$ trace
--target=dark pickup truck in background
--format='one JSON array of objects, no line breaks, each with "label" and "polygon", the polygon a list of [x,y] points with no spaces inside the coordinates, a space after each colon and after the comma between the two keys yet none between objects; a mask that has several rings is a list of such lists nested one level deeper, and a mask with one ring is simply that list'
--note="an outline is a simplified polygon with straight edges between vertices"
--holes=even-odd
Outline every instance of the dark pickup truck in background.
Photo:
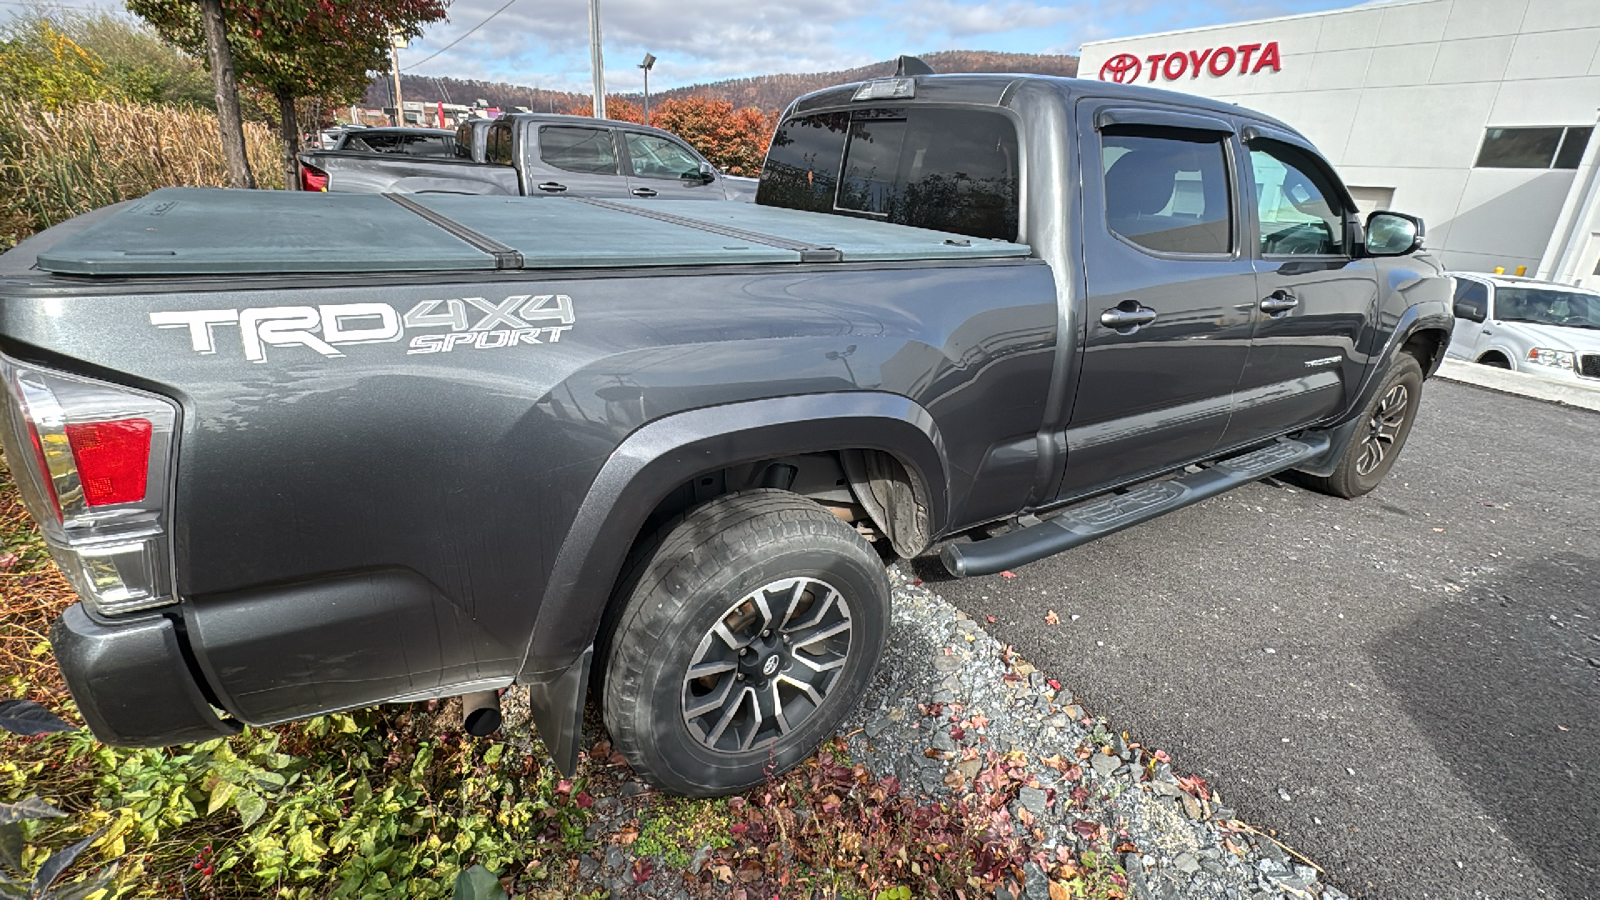
[{"label": "dark pickup truck in background", "polygon": [[[468,123],[456,131],[454,158],[424,159],[310,150],[300,154],[303,187],[307,190],[374,193],[428,193],[718,200],[753,200],[756,180],[723,175],[683,140],[665,131],[631,123],[554,114],[522,113],[503,115],[487,125]],[[458,145],[464,135],[474,143]]]},{"label": "dark pickup truck in background", "polygon": [[1371,491],[1394,463],[1452,329],[1450,283],[1420,247],[1421,223],[1387,211],[1362,219],[1332,168],[1289,126],[1231,105],[1137,87],[1049,77],[953,75],[887,79],[809,94],[785,112],[754,204],[170,190],[89,214],[36,236],[0,259],[0,434],[27,505],[82,599],[55,624],[51,639],[66,679],[94,734],[114,744],[171,744],[362,705],[463,694],[469,713],[492,707],[497,688],[527,684],[536,724],[559,765],[575,764],[585,697],[596,690],[615,746],[655,785],[692,795],[736,791],[803,760],[861,696],[888,636],[890,594],[883,558],[936,552],[956,575],[1014,567],[1282,471],[1339,497]]}]

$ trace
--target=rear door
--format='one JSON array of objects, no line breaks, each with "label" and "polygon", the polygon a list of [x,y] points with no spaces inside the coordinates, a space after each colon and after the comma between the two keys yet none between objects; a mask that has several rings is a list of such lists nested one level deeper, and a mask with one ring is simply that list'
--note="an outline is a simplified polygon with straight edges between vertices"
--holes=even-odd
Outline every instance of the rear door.
[{"label": "rear door", "polygon": [[629,192],[633,197],[672,199],[725,199],[724,191],[715,176],[708,182],[700,173],[701,157],[683,143],[658,134],[621,129],[619,134],[629,168]]},{"label": "rear door", "polygon": [[604,197],[628,197],[628,181],[622,170],[613,129],[605,126],[539,124],[529,127],[536,139],[527,143],[523,190],[526,195],[541,195]]},{"label": "rear door", "polygon": [[1225,445],[1238,446],[1313,424],[1343,410],[1350,399],[1346,390],[1360,383],[1367,362],[1358,347],[1377,302],[1376,267],[1370,259],[1356,259],[1351,222],[1357,211],[1344,188],[1325,161],[1291,135],[1247,129],[1241,167],[1257,277],[1251,352],[1236,397]]},{"label": "rear door", "polygon": [[1060,497],[1079,495],[1175,467],[1207,455],[1225,431],[1234,390],[1248,355],[1255,273],[1243,243],[1234,179],[1235,127],[1231,120],[1152,105],[1126,108],[1109,101],[1085,100],[1078,107],[1086,309],[1082,367],[1067,435],[1068,457]]}]

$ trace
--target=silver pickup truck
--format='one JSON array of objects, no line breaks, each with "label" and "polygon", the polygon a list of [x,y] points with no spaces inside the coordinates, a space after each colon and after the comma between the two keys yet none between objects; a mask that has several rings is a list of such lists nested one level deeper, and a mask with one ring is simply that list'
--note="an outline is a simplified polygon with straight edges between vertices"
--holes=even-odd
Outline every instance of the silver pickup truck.
[{"label": "silver pickup truck", "polygon": [[632,123],[555,114],[508,114],[470,131],[471,144],[458,143],[457,158],[425,158],[311,150],[300,154],[302,189],[314,191],[377,193],[452,193],[461,194],[729,200],[753,201],[757,180],[724,175],[682,139],[666,131]]}]

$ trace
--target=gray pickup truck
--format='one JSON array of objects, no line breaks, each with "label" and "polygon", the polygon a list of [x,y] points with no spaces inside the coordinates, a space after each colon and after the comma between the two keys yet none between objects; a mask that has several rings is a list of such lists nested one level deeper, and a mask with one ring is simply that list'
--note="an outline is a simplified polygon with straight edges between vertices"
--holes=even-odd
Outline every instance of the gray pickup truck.
[{"label": "gray pickup truck", "polygon": [[308,151],[300,154],[302,189],[314,191],[378,193],[438,193],[753,201],[757,180],[724,175],[684,141],[666,131],[632,123],[555,114],[521,113],[504,115],[487,124],[467,123],[455,132],[455,158],[426,158],[336,151]]},{"label": "gray pickup truck", "polygon": [[1281,471],[1341,498],[1370,492],[1394,464],[1452,328],[1450,283],[1420,246],[1421,223],[1388,211],[1362,218],[1334,171],[1292,127],[1232,105],[1132,86],[1034,76],[954,75],[886,79],[812,93],[785,112],[754,204],[166,189],[44,231],[0,259],[0,437],[28,508],[81,597],[51,632],[63,674],[94,734],[116,745],[167,745],[363,705],[464,695],[470,731],[494,716],[495,690],[526,684],[538,729],[560,766],[576,763],[585,698],[598,697],[614,743],[644,777],[667,790],[704,796],[742,789],[803,760],[863,695],[887,639],[891,598],[884,559],[936,553],[956,576],[1010,569]]}]

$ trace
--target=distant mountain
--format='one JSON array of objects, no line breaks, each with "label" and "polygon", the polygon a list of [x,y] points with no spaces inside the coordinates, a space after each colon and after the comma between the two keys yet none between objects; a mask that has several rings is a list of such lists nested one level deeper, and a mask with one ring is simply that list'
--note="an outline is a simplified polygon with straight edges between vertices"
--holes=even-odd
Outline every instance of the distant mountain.
[{"label": "distant mountain", "polygon": [[[731,101],[736,107],[755,106],[767,111],[780,110],[797,97],[825,87],[893,75],[897,61],[884,61],[852,69],[831,72],[800,74],[780,74],[728,80],[654,92],[651,97],[670,98],[692,96],[704,96]],[[1072,77],[1077,74],[1078,58],[1074,56],[1022,54],[985,51],[943,51],[919,57],[938,73],[968,73],[991,72],[1034,74]],[[639,99],[636,95],[624,95],[630,99]]]},{"label": "distant mountain", "polygon": [[[801,74],[778,74],[726,80],[652,92],[652,99],[699,96],[730,101],[737,107],[755,106],[765,111],[780,110],[796,97],[828,86],[893,75],[896,61],[884,61],[848,70]],[[403,73],[401,88],[404,99],[464,103],[485,100],[490,106],[505,109],[521,106],[537,111],[557,110],[573,104],[587,104],[589,95],[540,89],[518,85],[441,77],[417,76]],[[1077,56],[1021,54],[984,51],[942,51],[920,57],[939,73],[1008,72],[1072,77],[1078,73]],[[369,85],[364,103],[372,108],[390,105],[390,79],[385,75]],[[622,94],[630,100],[639,100],[640,94]]]}]

